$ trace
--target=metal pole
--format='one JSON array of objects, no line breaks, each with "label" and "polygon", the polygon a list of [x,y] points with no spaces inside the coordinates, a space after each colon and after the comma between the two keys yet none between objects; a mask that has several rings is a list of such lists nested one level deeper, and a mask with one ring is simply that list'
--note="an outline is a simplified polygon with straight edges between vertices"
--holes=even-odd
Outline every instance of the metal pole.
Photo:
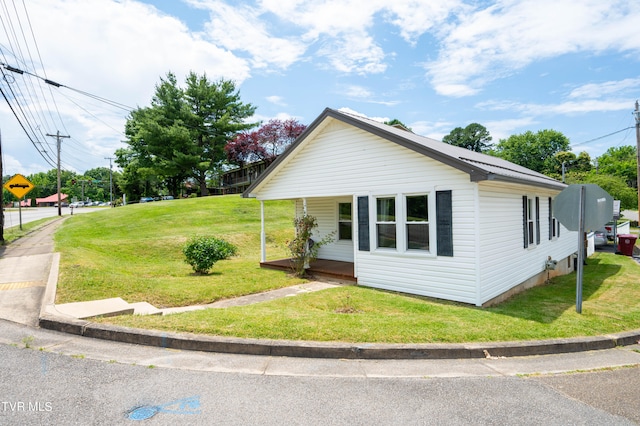
[{"label": "metal pole", "polygon": [[638,208],[640,212],[640,114],[639,103],[636,99],[635,105],[635,109],[634,113],[636,122],[636,136],[637,144],[636,148],[637,160],[637,178],[636,182],[638,197]]},{"label": "metal pole", "polygon": [[265,217],[264,200],[260,200],[261,227],[261,262],[266,262],[266,242],[265,221]]},{"label": "metal pole", "polygon": [[586,187],[582,184],[580,188],[579,207],[578,238],[579,238],[578,249],[577,270],[576,293],[576,312],[581,314],[582,308],[582,294],[583,272],[584,257],[585,253],[584,237],[585,225],[584,227],[585,215],[585,199]]},{"label": "metal pole", "polygon": [[3,198],[4,186],[2,185],[3,181],[3,170],[2,165],[3,161],[2,154],[2,146],[1,135],[0,137],[0,245],[4,244],[4,200]]},{"label": "metal pole", "polygon": [[58,198],[58,216],[62,216],[61,209],[61,159],[60,161],[61,153],[61,138],[70,138],[70,136],[61,136],[59,130],[55,135],[51,134],[47,134],[47,136],[56,137],[57,143],[57,192]]},{"label": "metal pole", "polygon": [[18,199],[19,211],[19,229],[22,230],[23,230],[22,221],[22,212],[21,210],[22,204],[25,198],[23,197],[22,196],[22,200]]},{"label": "metal pole", "polygon": [[110,162],[110,168],[109,166],[110,172],[110,206],[113,207],[113,189],[112,170],[112,157],[105,157],[106,160],[107,158]]}]

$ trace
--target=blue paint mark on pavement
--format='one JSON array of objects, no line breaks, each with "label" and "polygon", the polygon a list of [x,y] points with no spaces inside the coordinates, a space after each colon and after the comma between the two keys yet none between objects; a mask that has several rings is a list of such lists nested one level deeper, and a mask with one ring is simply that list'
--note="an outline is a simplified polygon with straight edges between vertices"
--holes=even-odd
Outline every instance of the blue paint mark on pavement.
[{"label": "blue paint mark on pavement", "polygon": [[185,414],[190,415],[197,414],[201,414],[199,396],[194,396],[192,397],[186,398],[159,405],[149,405],[137,407],[128,412],[127,418],[131,420],[145,420],[150,418],[159,413],[178,414]]}]

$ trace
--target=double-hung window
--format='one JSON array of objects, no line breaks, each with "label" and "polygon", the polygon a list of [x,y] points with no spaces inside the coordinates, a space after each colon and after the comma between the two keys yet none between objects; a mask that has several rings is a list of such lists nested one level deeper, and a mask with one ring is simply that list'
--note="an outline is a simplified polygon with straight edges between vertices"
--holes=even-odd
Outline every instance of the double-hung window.
[{"label": "double-hung window", "polygon": [[405,197],[406,203],[406,241],[408,250],[429,250],[429,231],[428,208],[428,199],[426,194],[421,195],[408,195]]},{"label": "double-hung window", "polygon": [[396,201],[395,197],[380,197],[376,199],[376,223],[377,245],[378,248],[397,248],[396,223]]},{"label": "double-hung window", "polygon": [[338,240],[352,240],[353,231],[352,230],[352,203],[338,203]]},{"label": "double-hung window", "polygon": [[560,235],[560,223],[556,218],[553,213],[553,201],[551,197],[548,198],[549,214],[549,240],[557,239]]},{"label": "double-hung window", "polygon": [[539,197],[531,198],[523,195],[523,224],[524,244],[524,248],[532,247],[540,243],[540,204]]},{"label": "double-hung window", "polygon": [[535,212],[534,207],[534,200],[528,197],[527,202],[527,224],[528,240],[529,244],[534,244],[534,235],[535,227],[534,216]]},{"label": "double-hung window", "polygon": [[[373,198],[371,206],[376,211],[369,215],[369,205],[366,197],[358,197],[358,216],[359,250],[369,250],[369,229],[372,234],[372,241],[376,249],[392,251],[410,256],[453,256],[453,235],[452,192],[447,189],[430,193],[422,192],[378,196]],[[369,228],[369,221],[369,217],[375,220],[375,225]]]}]

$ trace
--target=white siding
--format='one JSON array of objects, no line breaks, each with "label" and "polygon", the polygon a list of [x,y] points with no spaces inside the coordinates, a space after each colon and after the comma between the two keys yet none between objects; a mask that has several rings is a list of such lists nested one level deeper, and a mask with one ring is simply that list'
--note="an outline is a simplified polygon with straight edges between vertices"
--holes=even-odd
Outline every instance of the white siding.
[{"label": "white siding", "polygon": [[[453,231],[453,257],[436,256],[436,247],[431,248],[431,253],[425,256],[411,255],[407,253],[395,253],[375,248],[374,238],[371,239],[371,252],[358,251],[357,275],[359,284],[367,286],[475,304],[476,298],[477,280],[475,238],[474,184],[459,179],[455,174],[450,176],[431,177],[424,181],[439,182],[438,189],[452,189]],[[369,208],[375,216],[375,206]],[[435,192],[430,192],[429,197],[435,197]],[[434,215],[430,220],[436,220]]]},{"label": "white siding", "polygon": [[[480,301],[485,302],[493,298],[545,270],[545,262],[549,256],[555,260],[562,260],[577,251],[577,234],[561,227],[560,238],[549,240],[548,215],[548,197],[555,197],[558,192],[523,186],[483,182],[479,184],[480,204],[480,251]],[[540,197],[540,244],[524,248],[523,239],[523,214],[522,199],[525,195],[531,198]]]},{"label": "white siding", "polygon": [[[337,202],[352,201],[354,196],[369,196],[370,251],[353,251],[357,244],[357,213],[354,205],[354,242],[334,242],[320,249],[319,257],[332,260],[353,261],[359,285],[374,287],[480,305],[543,271],[547,257],[557,260],[564,259],[576,250],[577,235],[562,228],[560,239],[548,240],[548,197],[557,195],[557,191],[493,181],[470,182],[469,175],[430,158],[341,122],[330,120],[312,135],[305,139],[253,193],[259,199],[297,199],[297,213],[302,214],[302,199],[306,200],[308,213],[319,218],[318,239],[337,230]],[[453,257],[436,256],[435,235],[431,240],[430,253],[418,254],[388,249],[376,249],[375,232],[375,197],[426,192],[433,201],[438,190],[450,190],[452,195],[453,233]],[[530,249],[523,249],[522,195],[540,198],[540,244]],[[435,221],[434,203],[429,211],[430,221]]]},{"label": "white siding", "polygon": [[469,183],[469,176],[438,162],[417,154],[415,152],[356,128],[340,122],[331,122],[313,141],[306,140],[279,170],[269,177],[268,181],[255,190],[258,199],[294,199],[306,197],[334,197],[340,195],[365,194],[372,191],[395,193],[403,186],[421,187],[434,185],[442,181],[443,177],[455,173],[458,181]]},{"label": "white siding", "polygon": [[[334,233],[334,242],[321,247],[317,257],[324,259],[350,262],[354,262],[354,256],[353,241],[339,241],[337,232],[338,216],[337,217],[338,202],[352,202],[352,197],[343,197],[341,198],[317,198],[307,199],[307,214],[316,217],[318,221],[318,227],[313,237],[314,240],[319,241],[329,234]],[[300,217],[303,213],[303,204],[302,200],[296,200],[296,215]]]}]

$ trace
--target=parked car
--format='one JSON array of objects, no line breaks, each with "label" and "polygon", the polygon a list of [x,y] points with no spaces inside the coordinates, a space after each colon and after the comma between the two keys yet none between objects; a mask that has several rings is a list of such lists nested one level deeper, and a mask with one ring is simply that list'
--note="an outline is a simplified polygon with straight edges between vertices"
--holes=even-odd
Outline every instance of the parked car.
[{"label": "parked car", "polygon": [[150,197],[143,197],[140,199],[140,203],[153,202],[154,200],[154,198]]},{"label": "parked car", "polygon": [[601,230],[599,230],[594,232],[594,245],[597,247],[606,246],[608,242],[608,238],[606,233]]}]

